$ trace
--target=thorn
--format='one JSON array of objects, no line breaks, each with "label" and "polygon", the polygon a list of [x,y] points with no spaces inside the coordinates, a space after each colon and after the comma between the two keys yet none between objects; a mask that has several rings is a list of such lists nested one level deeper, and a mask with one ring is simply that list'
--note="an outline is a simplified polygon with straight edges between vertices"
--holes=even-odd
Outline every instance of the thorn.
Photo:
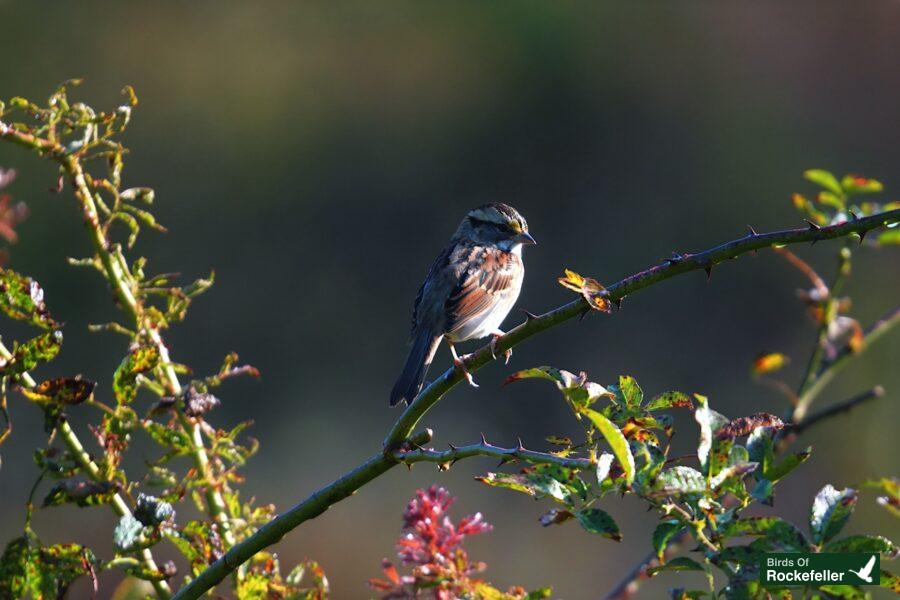
[{"label": "thorn", "polygon": [[868,233],[868,230],[866,230],[859,233],[860,240],[859,243],[860,247],[861,246],[867,233]]},{"label": "thorn", "polygon": [[753,227],[753,226],[748,224],[747,227],[749,231],[749,235],[752,237],[759,235]]},{"label": "thorn", "polygon": [[623,297],[615,298],[614,302],[617,308],[617,310],[621,310],[621,307],[623,302],[625,298],[625,296],[621,296]]},{"label": "thorn", "polygon": [[807,219],[803,219],[808,225],[808,229],[813,231],[817,231],[821,229],[821,227],[817,224]]},{"label": "thorn", "polygon": [[448,445],[450,449],[454,452],[458,452],[458,448],[453,444],[448,442]]},{"label": "thorn", "polygon": [[583,321],[586,317],[591,311],[590,307],[586,308],[580,313],[579,318],[579,322]]},{"label": "thorn", "polygon": [[811,241],[811,245],[815,245],[819,240],[818,236]]},{"label": "thorn", "polygon": [[712,272],[712,265],[710,265],[705,267],[705,271],[707,275],[707,282],[710,281]]},{"label": "thorn", "polygon": [[450,461],[447,468],[449,469],[458,462],[459,459],[455,458],[454,459]]},{"label": "thorn", "polygon": [[407,462],[405,463],[409,471],[411,472],[412,468],[412,463]]},{"label": "thorn", "polygon": [[858,220],[859,218],[857,214],[852,210],[848,210],[848,212],[851,216],[854,221]]},{"label": "thorn", "polygon": [[481,443],[486,446],[489,445],[487,441],[484,433],[482,431],[481,436]]},{"label": "thorn", "polygon": [[501,458],[497,466],[497,468],[499,468],[512,461],[508,458],[506,457],[502,457],[504,458]]},{"label": "thorn", "polygon": [[517,451],[521,451],[525,450],[521,437],[518,437],[518,442]]},{"label": "thorn", "polygon": [[523,313],[525,314],[526,318],[526,322],[538,318],[538,316],[523,308],[518,309]]}]

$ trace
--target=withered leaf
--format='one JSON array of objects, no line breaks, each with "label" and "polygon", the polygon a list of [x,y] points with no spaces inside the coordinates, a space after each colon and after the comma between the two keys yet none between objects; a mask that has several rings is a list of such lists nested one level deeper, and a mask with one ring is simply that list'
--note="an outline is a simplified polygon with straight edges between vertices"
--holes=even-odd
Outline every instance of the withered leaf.
[{"label": "withered leaf", "polygon": [[780,429],[784,427],[783,421],[777,416],[767,413],[760,412],[750,416],[737,418],[731,421],[716,432],[717,439],[732,439],[750,434],[755,429],[761,427],[767,427],[775,429]]},{"label": "withered leaf", "polygon": [[96,386],[96,382],[84,379],[80,376],[58,378],[47,380],[30,389],[23,389],[22,393],[31,399],[55,402],[71,405],[79,404],[90,398]]},{"label": "withered leaf", "polygon": [[593,278],[586,278],[575,272],[565,268],[565,276],[558,279],[559,284],[568,289],[581,294],[592,309],[607,313],[611,312],[611,303],[609,299],[609,294],[605,287]]}]

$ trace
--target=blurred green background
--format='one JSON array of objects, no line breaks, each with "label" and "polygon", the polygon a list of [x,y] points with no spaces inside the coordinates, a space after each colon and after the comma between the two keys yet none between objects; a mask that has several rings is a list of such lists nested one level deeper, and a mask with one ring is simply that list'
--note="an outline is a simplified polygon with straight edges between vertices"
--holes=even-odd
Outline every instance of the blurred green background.
[{"label": "blurred green background", "polygon": [[[652,264],[673,251],[696,251],[743,234],[748,223],[763,231],[801,223],[788,194],[810,190],[800,173],[813,166],[883,179],[890,195],[900,188],[900,68],[900,2],[492,3],[213,3],[0,2],[0,95],[45,98],[62,79],[87,78],[74,95],[100,108],[114,107],[123,84],[134,84],[141,101],[125,139],[132,151],[124,183],[156,188],[156,213],[170,234],[144,233],[137,247],[155,271],[180,271],[188,280],[216,269],[216,287],[194,305],[187,321],[167,335],[175,358],[206,374],[232,349],[263,372],[261,380],[228,383],[213,421],[226,426],[251,418],[262,449],[247,467],[244,494],[285,508],[375,452],[398,411],[387,407],[389,389],[404,360],[411,304],[421,279],[467,209],[487,201],[506,201],[524,212],[540,245],[527,251],[527,274],[519,306],[538,313],[572,298],[554,282],[565,266],[609,283]],[[439,445],[475,441],[480,431],[497,443],[543,447],[543,435],[575,432],[571,417],[552,387],[540,383],[499,386],[514,369],[550,363],[610,383],[621,373],[633,374],[650,395],[672,388],[707,394],[715,408],[731,416],[783,409],[783,399],[750,379],[749,363],[760,350],[779,350],[794,358],[784,377],[795,386],[815,333],[794,291],[806,282],[774,254],[763,252],[717,269],[709,284],[702,273],[667,281],[627,300],[622,311],[561,326],[517,348],[510,367],[494,364],[477,374],[480,389],[457,388],[427,418]],[[457,516],[481,510],[496,530],[470,543],[471,556],[489,562],[486,577],[501,587],[554,585],[560,598],[596,598],[647,551],[654,522],[632,498],[604,503],[625,533],[620,545],[570,526],[541,528],[536,520],[548,505],[472,481],[495,464],[470,459],[443,474],[426,465],[394,470],[282,541],[276,549],[287,566],[309,556],[322,562],[338,599],[369,597],[366,581],[393,552],[405,503],[416,488],[437,481],[459,496]],[[108,397],[111,374],[125,350],[122,337],[88,333],[85,325],[117,317],[100,278],[66,266],[65,257],[87,255],[89,246],[70,194],[48,193],[56,178],[52,167],[16,148],[0,145],[0,165],[19,169],[19,178],[8,191],[31,206],[11,266],[40,280],[53,313],[67,324],[63,355],[39,375],[83,373]],[[803,524],[813,495],[826,481],[840,487],[897,471],[900,334],[894,332],[846,370],[820,400],[824,406],[881,382],[888,396],[810,433],[814,457],[779,488],[775,511]],[[5,541],[20,532],[27,491],[37,474],[30,453],[43,443],[40,412],[17,396],[12,401],[13,434],[0,450],[0,536]],[[900,299],[897,251],[855,252],[852,314],[867,324]],[[37,512],[34,525],[46,541],[84,541],[109,556],[114,518],[108,510],[53,508]],[[850,528],[900,537],[900,529],[865,493]],[[830,277],[837,243],[797,249]],[[643,588],[640,597],[657,598],[685,578],[663,575]],[[693,447],[697,427],[686,413],[679,417],[678,451]],[[134,470],[155,451],[139,441],[130,458]],[[101,598],[109,594],[116,575],[101,576]],[[72,415],[86,439],[83,414]],[[450,362],[442,348],[436,368]]]}]

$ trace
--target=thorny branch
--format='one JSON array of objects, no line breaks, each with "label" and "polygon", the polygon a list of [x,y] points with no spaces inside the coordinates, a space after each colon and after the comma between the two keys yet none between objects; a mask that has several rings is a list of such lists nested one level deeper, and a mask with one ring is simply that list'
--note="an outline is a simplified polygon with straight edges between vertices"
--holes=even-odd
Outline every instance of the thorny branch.
[{"label": "thorny branch", "polygon": [[[234,546],[176,594],[176,600],[196,599],[211,589],[253,555],[280,540],[290,531],[306,521],[317,516],[370,481],[378,477],[400,462],[397,453],[404,457],[415,450],[404,451],[404,445],[414,446],[426,443],[409,437],[423,416],[451,389],[464,380],[461,371],[451,367],[424,389],[399,417],[384,441],[384,450],[353,470],[327,485],[265,525],[254,534]],[[674,255],[663,263],[626,278],[608,287],[609,300],[618,304],[628,295],[680,274],[701,270],[711,274],[713,267],[722,262],[763,248],[846,237],[853,233],[862,235],[884,225],[900,222],[900,209],[823,227],[813,226],[761,234],[752,231],[743,237],[699,253]],[[526,339],[592,310],[583,297],[544,314],[531,317],[500,338],[493,349],[488,344],[470,355],[465,362],[468,371],[478,370]]]}]

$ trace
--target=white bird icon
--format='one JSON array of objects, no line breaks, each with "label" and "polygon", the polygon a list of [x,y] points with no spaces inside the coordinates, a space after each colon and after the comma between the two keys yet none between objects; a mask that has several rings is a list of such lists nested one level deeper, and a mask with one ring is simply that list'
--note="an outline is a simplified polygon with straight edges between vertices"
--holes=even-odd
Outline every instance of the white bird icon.
[{"label": "white bird icon", "polygon": [[866,564],[863,568],[858,571],[852,570],[854,569],[849,569],[850,572],[855,574],[861,579],[868,583],[872,583],[871,573],[873,569],[875,564],[876,556],[872,555]]}]

